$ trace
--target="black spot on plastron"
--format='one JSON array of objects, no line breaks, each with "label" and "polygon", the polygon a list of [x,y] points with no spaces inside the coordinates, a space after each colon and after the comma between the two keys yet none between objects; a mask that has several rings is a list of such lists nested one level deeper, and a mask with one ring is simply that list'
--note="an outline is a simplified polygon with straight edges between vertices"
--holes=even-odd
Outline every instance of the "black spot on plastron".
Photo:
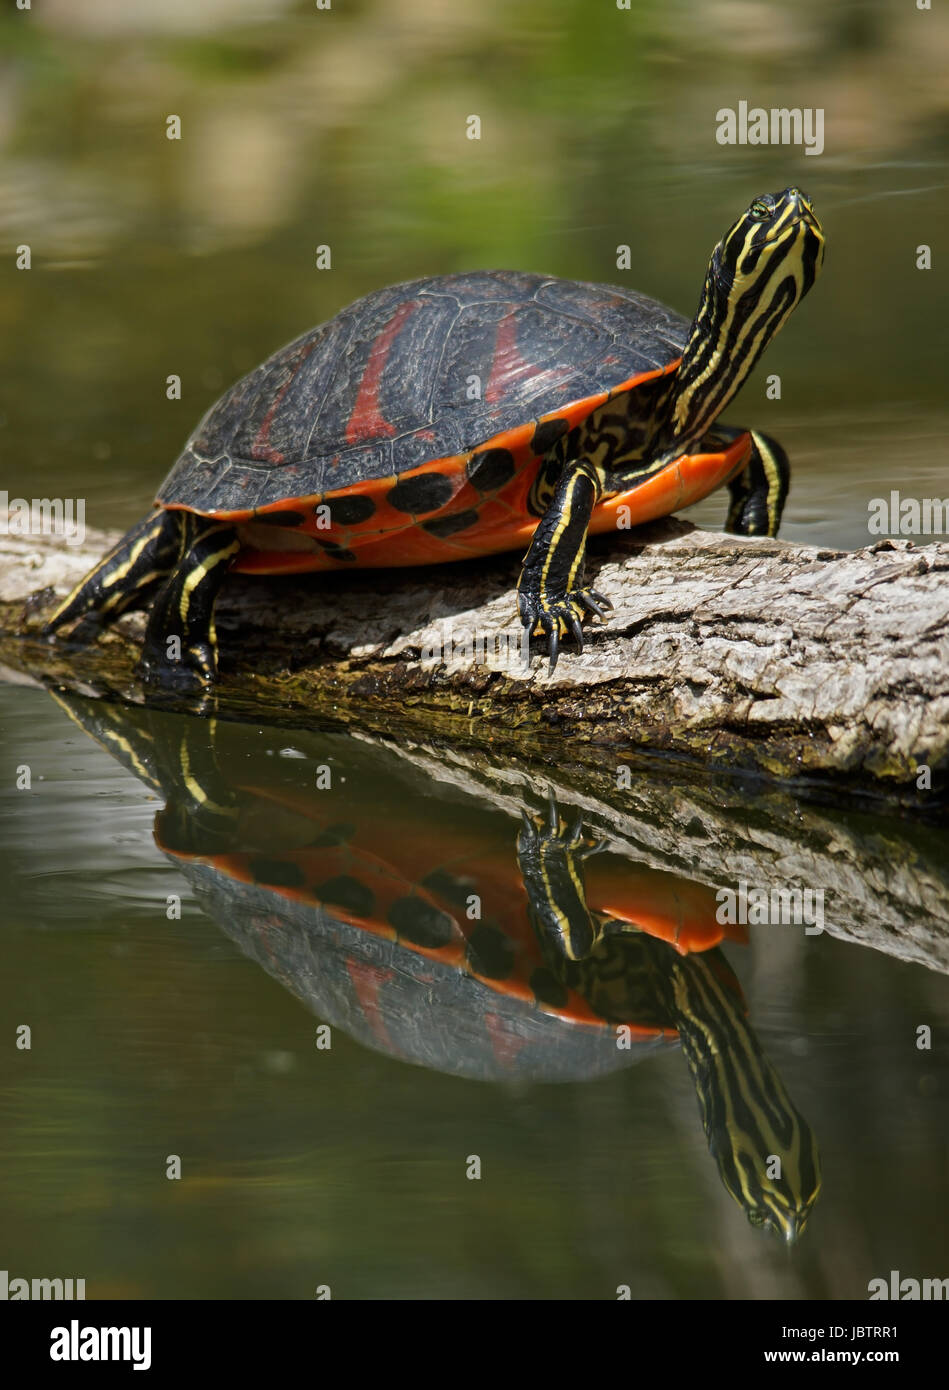
[{"label": "black spot on plastron", "polygon": [[377,507],[370,497],[360,494],[347,496],[331,497],[322,504],[329,507],[331,521],[334,525],[345,526],[357,525],[365,521],[373,515]]},{"label": "black spot on plastron", "polygon": [[535,456],[540,457],[547,453],[563,436],[568,430],[568,421],[561,419],[553,419],[540,422],[536,428],[531,443],[531,449]]},{"label": "black spot on plastron", "polygon": [[325,905],[337,907],[357,916],[367,917],[371,914],[375,903],[374,895],[368,886],[356,878],[346,875],[340,875],[317,885],[313,890],[314,896]]},{"label": "black spot on plastron", "polygon": [[301,867],[293,861],[258,858],[249,863],[248,868],[255,882],[265,886],[295,888],[303,886],[305,877]]},{"label": "black spot on plastron", "polygon": [[546,967],[537,967],[530,977],[530,987],[535,997],[538,1001],[554,1007],[562,1007],[566,1004],[568,995],[566,986]]},{"label": "black spot on plastron", "polygon": [[308,844],[307,848],[312,849],[329,848],[336,847],[348,842],[355,832],[355,828],[352,824],[344,823],[338,823],[328,827],[318,836]]},{"label": "black spot on plastron", "polygon": [[494,448],[475,453],[470,460],[467,468],[468,480],[477,490],[483,493],[494,492],[510,480],[514,475],[516,467],[513,455],[508,449]]},{"label": "black spot on plastron", "polygon": [[342,561],[355,561],[357,557],[352,551],[343,547],[337,542],[317,538],[317,543],[321,546],[331,559]]},{"label": "black spot on plastron", "polygon": [[414,515],[422,514],[436,510],[451,500],[455,491],[455,482],[444,474],[429,472],[399,482],[388,493],[387,499],[391,506],[397,510]]},{"label": "black spot on plastron", "polygon": [[421,523],[421,529],[438,538],[447,538],[476,524],[480,516],[476,509],[470,509],[461,513],[427,522]]},{"label": "black spot on plastron", "polygon": [[468,945],[468,964],[470,969],[485,978],[499,980],[507,978],[514,969],[515,948],[510,938],[499,929],[489,923],[484,922],[478,924],[470,935]]},{"label": "black spot on plastron", "polygon": [[389,910],[388,919],[400,937],[416,945],[433,949],[445,946],[451,941],[455,933],[455,923],[451,917],[415,894],[411,894],[395,901]]},{"label": "black spot on plastron", "polygon": [[475,890],[475,883],[473,879],[463,879],[443,869],[438,869],[429,873],[421,882],[423,887],[432,892],[461,907],[466,907],[468,898]]},{"label": "black spot on plastron", "polygon": [[300,526],[305,520],[303,513],[289,509],[263,514],[254,514],[254,522],[258,524],[265,524],[286,528]]}]

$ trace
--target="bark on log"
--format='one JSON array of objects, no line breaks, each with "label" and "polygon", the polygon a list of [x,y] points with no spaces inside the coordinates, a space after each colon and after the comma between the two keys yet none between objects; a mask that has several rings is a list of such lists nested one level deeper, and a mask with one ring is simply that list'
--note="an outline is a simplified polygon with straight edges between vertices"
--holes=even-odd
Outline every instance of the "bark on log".
[{"label": "bark on log", "polygon": [[[637,750],[663,750],[713,767],[751,770],[782,778],[832,780],[932,804],[942,794],[949,757],[949,545],[887,540],[853,553],[703,532],[673,517],[653,527],[590,545],[589,580],[615,604],[609,625],[589,629],[585,653],[564,652],[552,677],[539,654],[526,671],[517,659],[498,662],[467,640],[491,644],[499,631],[518,643],[513,588],[519,560],[510,556],[428,570],[359,572],[285,580],[229,579],[218,606],[222,708],[318,712],[383,732],[397,724],[457,741],[613,769]],[[124,619],[105,640],[85,649],[38,638],[38,629],[53,604],[116,538],[90,530],[79,548],[53,538],[0,534],[0,659],[44,679],[133,691],[142,619]],[[918,767],[929,766],[933,790],[916,792]]]}]

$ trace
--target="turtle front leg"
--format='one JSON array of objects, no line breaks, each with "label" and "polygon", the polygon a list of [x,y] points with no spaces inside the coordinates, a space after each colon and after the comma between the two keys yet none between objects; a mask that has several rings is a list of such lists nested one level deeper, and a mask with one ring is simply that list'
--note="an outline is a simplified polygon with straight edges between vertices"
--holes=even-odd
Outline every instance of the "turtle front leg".
[{"label": "turtle front leg", "polygon": [[156,595],[147,624],[141,659],[141,672],[148,682],[185,688],[213,682],[217,673],[217,654],[214,618],[214,603],[221,585],[241,545],[234,529],[187,512],[180,512],[180,549],[178,563]]},{"label": "turtle front leg", "polygon": [[531,636],[540,631],[549,638],[549,669],[552,673],[557,663],[560,639],[570,633],[583,651],[582,619],[590,612],[603,620],[612,606],[608,599],[583,585],[587,531],[594,507],[600,495],[600,484],[594,467],[584,459],[568,465],[535,531],[522,567],[517,587],[518,610],[522,624]]},{"label": "turtle front leg", "polygon": [[522,809],[522,825],[517,841],[518,864],[528,899],[528,910],[532,924],[547,957],[559,973],[565,963],[585,960],[592,952],[601,936],[601,923],[587,906],[582,866],[584,860],[606,848],[605,843],[586,836],[580,818],[568,826],[560,814],[553,792],[548,790],[548,817],[529,815]]},{"label": "turtle front leg", "polygon": [[[785,449],[773,438],[752,430],[750,434],[752,447],[748,462],[739,474],[727,484],[731,499],[725,528],[729,533],[750,536],[777,535],[790,484],[790,463]],[[703,442],[704,449],[708,440],[712,449],[731,443],[743,430],[718,425]]]}]

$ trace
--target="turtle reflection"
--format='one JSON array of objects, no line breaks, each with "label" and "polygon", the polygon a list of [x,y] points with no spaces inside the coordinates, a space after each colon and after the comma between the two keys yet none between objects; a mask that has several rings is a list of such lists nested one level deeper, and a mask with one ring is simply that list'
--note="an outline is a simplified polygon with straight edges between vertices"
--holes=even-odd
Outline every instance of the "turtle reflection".
[{"label": "turtle reflection", "polygon": [[[325,1021],[373,1049],[438,1071],[483,1080],[580,1081],[614,1071],[655,1052],[680,1046],[690,1067],[708,1143],[726,1188],[752,1221],[791,1242],[800,1235],[820,1189],[817,1141],[749,1027],[740,986],[718,944],[734,930],[716,924],[713,889],[635,862],[628,847],[607,847],[564,819],[552,798],[542,815],[522,811],[520,828],[469,793],[432,788],[430,778],[402,754],[339,734],[306,735],[306,762],[276,756],[289,735],[275,729],[251,756],[236,726],[56,695],[73,719],[167,801],[155,819],[155,841],[186,877],[198,902],[238,945]],[[314,788],[314,763],[332,787]]]}]

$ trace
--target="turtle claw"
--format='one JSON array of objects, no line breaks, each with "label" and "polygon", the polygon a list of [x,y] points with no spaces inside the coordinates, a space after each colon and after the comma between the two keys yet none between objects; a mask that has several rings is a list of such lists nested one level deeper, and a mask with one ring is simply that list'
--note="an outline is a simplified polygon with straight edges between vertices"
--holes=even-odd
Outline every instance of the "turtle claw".
[{"label": "turtle claw", "polygon": [[553,674],[557,663],[559,652],[559,628],[556,626],[551,626],[548,633],[549,643],[549,674]]},{"label": "turtle claw", "polygon": [[586,834],[582,813],[578,813],[574,819],[569,823],[562,817],[553,787],[548,784],[547,793],[547,824],[543,827],[543,817],[538,817],[533,823],[522,807],[521,814],[524,826],[540,833],[542,838],[584,858],[600,853],[608,848],[608,841],[590,837]]},{"label": "turtle claw", "polygon": [[587,610],[593,613],[602,621],[607,621],[607,612],[613,612],[613,605],[609,599],[594,590],[583,590],[578,592],[577,597]]},{"label": "turtle claw", "polygon": [[[578,589],[559,599],[551,600],[522,591],[518,593],[518,609],[522,624],[528,631],[530,638],[542,634],[548,638],[548,673],[553,674],[560,654],[562,640],[572,638],[580,654],[584,649],[583,619],[593,612],[604,623],[613,606],[609,600],[594,590]],[[528,668],[531,662],[529,647],[525,660]]]}]

